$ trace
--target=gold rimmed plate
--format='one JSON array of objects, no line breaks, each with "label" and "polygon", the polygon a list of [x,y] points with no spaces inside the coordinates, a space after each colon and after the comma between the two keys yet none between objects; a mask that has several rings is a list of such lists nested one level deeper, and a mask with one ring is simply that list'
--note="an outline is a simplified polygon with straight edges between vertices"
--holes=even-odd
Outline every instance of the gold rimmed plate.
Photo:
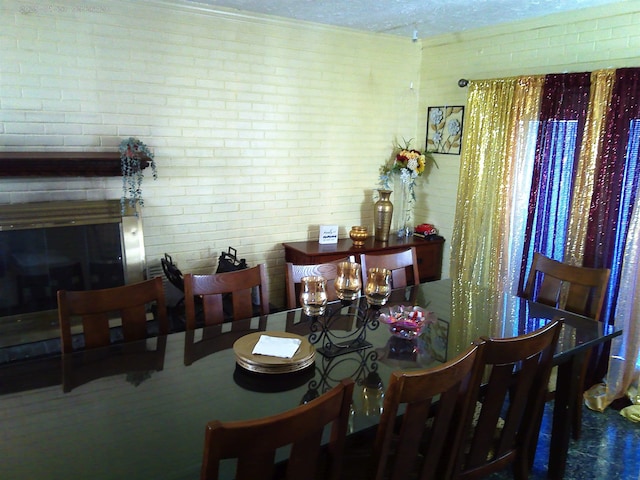
[{"label": "gold rimmed plate", "polygon": [[[239,366],[249,371],[257,373],[278,374],[296,372],[304,369],[314,363],[315,359],[315,349],[306,338],[300,336],[289,332],[268,332],[255,332],[244,336],[234,342],[233,349],[236,357],[236,361]],[[295,338],[301,341],[300,346],[292,358],[286,358],[264,355],[254,355],[252,352],[261,335],[267,335],[272,337],[287,338]]]}]

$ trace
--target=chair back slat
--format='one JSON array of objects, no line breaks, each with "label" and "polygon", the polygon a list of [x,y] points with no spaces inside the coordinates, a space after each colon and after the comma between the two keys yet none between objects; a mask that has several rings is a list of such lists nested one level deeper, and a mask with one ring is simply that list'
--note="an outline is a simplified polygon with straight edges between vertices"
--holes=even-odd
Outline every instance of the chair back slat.
[{"label": "chair back slat", "polygon": [[[395,480],[417,477],[421,480],[450,478],[456,460],[455,447],[460,444],[464,424],[463,419],[469,417],[471,405],[469,388],[477,383],[475,379],[480,378],[482,363],[477,360],[482,354],[483,345],[473,345],[463,354],[441,366],[416,371],[396,371],[391,376],[385,394],[383,408],[375,440],[373,452],[375,479],[389,478]],[[404,416],[398,417],[401,407],[405,408]],[[396,424],[401,421],[399,430]]]},{"label": "chair back slat", "polygon": [[335,279],[337,275],[337,264],[343,261],[355,262],[355,256],[354,255],[326,263],[307,265],[300,265],[290,262],[286,262],[285,269],[285,280],[287,307],[289,309],[300,308],[300,302],[299,300],[301,279],[306,276],[323,276],[327,281],[327,295],[328,301],[336,300],[337,296],[334,285]]},{"label": "chair back slat", "polygon": [[201,298],[204,318],[204,325],[214,325],[222,323],[227,319],[224,310],[223,295],[230,295],[232,310],[230,314],[232,321],[254,317],[254,311],[252,297],[252,289],[258,287],[260,302],[259,309],[260,315],[267,315],[269,311],[268,289],[265,264],[261,264],[254,267],[236,271],[205,275],[189,274],[184,274],[186,329],[193,330],[197,327],[195,297]]},{"label": "chair back slat", "polygon": [[562,322],[555,319],[544,327],[530,334],[509,338],[483,338],[479,341],[484,345],[482,364],[484,375],[478,377],[478,381],[470,393],[476,404],[472,416],[465,418],[465,440],[458,450],[454,479],[479,478],[502,469],[509,464],[513,464],[516,478],[526,478],[535,451],[549,376]]},{"label": "chair back slat", "polygon": [[601,268],[592,268],[569,265],[547,257],[538,252],[535,252],[523,294],[525,298],[595,319],[599,320],[608,284],[611,269]]},{"label": "chair back slat", "polygon": [[81,291],[71,291],[61,290],[57,291],[59,320],[62,348],[63,352],[68,353],[73,350],[71,330],[72,318],[81,317],[86,348],[102,347],[111,343],[109,321],[120,319],[122,326],[123,338],[127,342],[146,338],[149,334],[147,313],[151,311],[158,325],[158,334],[168,334],[168,320],[163,287],[161,278],[157,277],[147,281],[110,288]]},{"label": "chair back slat", "polygon": [[396,289],[420,283],[417,254],[414,246],[404,251],[386,254],[361,254],[360,259],[362,269],[363,283],[366,287],[368,268],[386,268],[392,272],[392,288]]},{"label": "chair back slat", "polygon": [[[212,421],[207,424],[205,434],[205,442],[201,475],[201,480],[213,480],[218,478],[220,460],[233,458],[237,459],[235,480],[271,480],[273,476],[276,450],[287,446],[291,447],[282,478],[286,480],[307,480],[311,478],[325,478],[331,480],[338,480],[340,476],[344,444],[348,428],[354,383],[352,379],[345,379],[332,389],[310,402],[273,416],[253,420],[230,422]],[[323,433],[326,427],[331,427],[329,442],[326,448],[327,462],[319,463]]]}]

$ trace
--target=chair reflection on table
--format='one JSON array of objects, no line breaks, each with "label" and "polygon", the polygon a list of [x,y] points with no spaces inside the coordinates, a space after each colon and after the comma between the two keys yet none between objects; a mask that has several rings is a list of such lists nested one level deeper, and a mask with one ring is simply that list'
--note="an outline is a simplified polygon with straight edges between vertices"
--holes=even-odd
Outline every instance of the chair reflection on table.
[{"label": "chair reflection on table", "polygon": [[[164,335],[142,341],[117,344],[104,348],[96,349],[91,349],[62,356],[62,389],[66,393],[82,385],[101,378],[125,374],[126,380],[136,386],[148,378],[153,371],[163,371],[167,339]],[[150,348],[154,343],[156,348]]]},{"label": "chair reflection on table", "polygon": [[[322,317],[314,319],[314,318],[306,315],[300,310],[286,312],[286,322],[285,331],[304,336],[318,330],[319,324],[314,326],[314,322],[323,322]],[[357,318],[357,310],[350,309],[346,312],[340,312],[332,322],[331,326],[332,330],[350,332],[355,326]]]},{"label": "chair reflection on table", "polygon": [[232,348],[236,340],[248,334],[266,330],[267,317],[260,316],[256,327],[251,327],[254,320],[250,318],[208,326],[200,330],[185,330],[184,364],[188,366],[205,357],[212,354],[223,350]]}]

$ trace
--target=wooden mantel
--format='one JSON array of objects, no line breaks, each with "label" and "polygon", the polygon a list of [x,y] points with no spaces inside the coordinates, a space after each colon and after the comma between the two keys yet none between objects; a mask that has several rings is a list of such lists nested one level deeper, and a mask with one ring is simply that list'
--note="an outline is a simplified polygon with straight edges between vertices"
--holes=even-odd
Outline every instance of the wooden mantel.
[{"label": "wooden mantel", "polygon": [[[121,175],[120,157],[119,152],[36,152],[19,151],[21,152],[0,152],[0,177],[98,177],[117,176]],[[144,165],[145,169],[148,165],[148,161]]]}]

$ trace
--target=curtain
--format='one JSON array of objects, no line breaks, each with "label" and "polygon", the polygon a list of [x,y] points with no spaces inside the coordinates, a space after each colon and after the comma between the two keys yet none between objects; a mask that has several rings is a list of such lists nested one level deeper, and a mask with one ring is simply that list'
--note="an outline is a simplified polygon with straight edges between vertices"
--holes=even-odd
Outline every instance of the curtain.
[{"label": "curtain", "polygon": [[[521,173],[521,165],[531,154],[524,139],[531,135],[530,119],[537,117],[543,82],[543,76],[471,82],[465,122],[465,148],[462,153],[455,225],[452,240],[453,257],[451,262],[452,294],[452,313],[466,328],[453,334],[451,341],[460,346],[467,345],[477,337],[472,320],[477,316],[491,317],[508,286],[513,272],[510,238],[512,231],[522,229],[521,216],[514,215],[514,176]],[[505,158],[519,159],[513,162],[504,162]]]},{"label": "curtain", "polygon": [[567,243],[567,231],[574,181],[574,170],[579,156],[580,146],[588,109],[590,90],[590,76],[587,72],[578,74],[548,75],[545,79],[543,96],[540,112],[540,125],[536,142],[536,151],[531,184],[527,223],[524,242],[524,255],[522,259],[519,292],[523,291],[528,268],[531,264],[534,252],[540,252],[546,256],[560,261],[564,261],[564,250]]},{"label": "curtain", "polygon": [[615,324],[624,325],[625,336],[615,343],[608,377],[599,387],[597,404],[602,408],[637,384],[640,343],[639,339],[640,305],[627,305],[639,296],[631,279],[640,276],[636,249],[640,212],[633,208],[638,190],[638,150],[640,146],[640,69],[620,69],[585,73],[511,78],[471,82],[467,104],[455,224],[452,240],[451,274],[453,289],[452,314],[469,327],[460,332],[454,332],[456,343],[467,343],[475,338],[471,320],[477,315],[492,318],[505,292],[513,294],[521,291],[534,250],[573,264],[613,269],[605,320],[613,324],[617,293],[625,298],[615,315]]},{"label": "curtain", "polygon": [[638,194],[640,170],[638,166],[640,137],[640,68],[617,70],[607,117],[606,140],[596,178],[585,247],[585,264],[593,266],[607,265],[611,270],[611,278],[603,312],[606,324],[614,324],[623,330],[622,337],[613,341],[610,352],[608,348],[599,349],[593,363],[596,367],[595,378],[600,378],[607,372],[603,383],[597,384],[585,393],[585,401],[590,408],[602,410],[616,399],[627,395],[635,405],[639,405],[638,384],[640,372],[640,313],[637,280],[639,273],[638,258],[640,219],[640,206],[636,201]]}]

